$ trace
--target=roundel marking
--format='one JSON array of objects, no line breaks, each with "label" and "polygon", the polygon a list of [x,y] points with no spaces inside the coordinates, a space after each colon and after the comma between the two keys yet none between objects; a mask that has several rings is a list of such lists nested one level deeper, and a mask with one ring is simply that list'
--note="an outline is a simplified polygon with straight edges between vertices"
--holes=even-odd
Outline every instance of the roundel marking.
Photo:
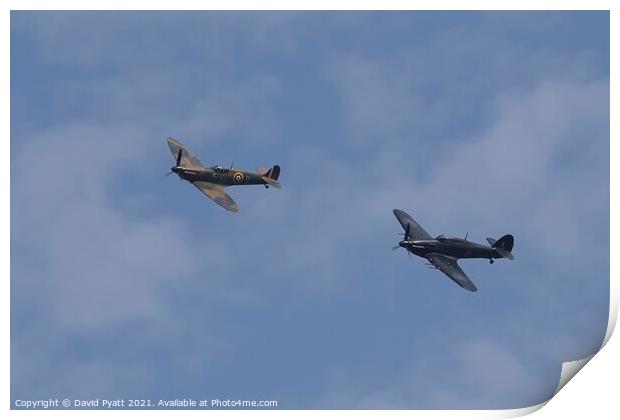
[{"label": "roundel marking", "polygon": [[239,183],[243,181],[244,177],[242,173],[240,172],[236,172],[233,176],[233,180],[235,183]]}]

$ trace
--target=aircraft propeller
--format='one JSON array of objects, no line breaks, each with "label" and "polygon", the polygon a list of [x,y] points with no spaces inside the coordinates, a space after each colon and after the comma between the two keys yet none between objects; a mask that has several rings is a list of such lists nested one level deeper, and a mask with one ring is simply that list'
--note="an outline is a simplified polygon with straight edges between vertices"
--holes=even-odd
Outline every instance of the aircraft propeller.
[{"label": "aircraft propeller", "polygon": [[[176,164],[174,168],[173,169],[180,166],[181,161],[182,157],[182,153],[183,149],[181,148],[180,147],[176,158]],[[172,174],[173,173],[172,169],[170,172],[165,175],[166,176],[168,176]]]},{"label": "aircraft propeller", "polygon": [[403,240],[407,240],[410,239],[409,233],[410,229],[410,227],[409,223],[407,223],[405,231],[405,233],[397,233],[404,236]]},{"label": "aircraft propeller", "polygon": [[[410,225],[411,224],[407,223],[404,234],[403,233],[399,233],[399,235],[405,235],[404,236],[403,240],[406,241],[410,239],[409,233],[410,231]],[[411,253],[408,247],[403,247],[407,252],[410,257],[411,257]],[[399,248],[401,248],[400,243],[399,245],[392,247],[392,249],[393,251]]]},{"label": "aircraft propeller", "polygon": [[176,164],[177,168],[179,166],[181,162],[183,149],[181,148],[179,148],[179,149],[176,160]]}]

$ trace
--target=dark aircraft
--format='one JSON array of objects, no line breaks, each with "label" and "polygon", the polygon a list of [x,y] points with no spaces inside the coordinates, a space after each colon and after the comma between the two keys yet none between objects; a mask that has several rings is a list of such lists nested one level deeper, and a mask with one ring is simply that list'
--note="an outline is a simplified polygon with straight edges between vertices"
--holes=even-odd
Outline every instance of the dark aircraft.
[{"label": "dark aircraft", "polygon": [[438,269],[463,288],[470,291],[477,291],[477,288],[457,264],[458,258],[481,258],[488,259],[491,264],[498,258],[515,259],[511,253],[514,243],[514,237],[509,234],[505,235],[498,240],[487,238],[490,246],[483,245],[468,241],[460,238],[448,237],[441,235],[433,239],[411,216],[399,209],[394,209],[394,214],[405,231],[403,240],[392,249],[404,248],[408,252],[427,259],[432,267]]},{"label": "dark aircraft", "polygon": [[281,185],[277,182],[280,172],[280,168],[277,164],[268,170],[259,167],[256,174],[236,169],[217,166],[205,167],[186,147],[176,140],[169,137],[167,142],[173,155],[176,160],[176,164],[168,175],[175,173],[183,180],[188,181],[208,197],[228,211],[237,212],[239,208],[232,198],[224,192],[224,187],[239,185],[263,185],[267,188],[271,186],[281,189]]}]

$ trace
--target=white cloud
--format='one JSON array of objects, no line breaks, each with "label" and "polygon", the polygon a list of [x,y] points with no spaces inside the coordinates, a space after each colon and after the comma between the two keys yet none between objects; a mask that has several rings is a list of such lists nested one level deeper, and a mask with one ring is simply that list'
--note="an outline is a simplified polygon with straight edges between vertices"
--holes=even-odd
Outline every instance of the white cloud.
[{"label": "white cloud", "polygon": [[[85,120],[32,130],[12,144],[12,248],[19,251],[12,301],[19,315],[13,337],[13,376],[16,390],[49,392],[49,383],[36,384],[39,378],[60,377],[52,388],[70,393],[97,376],[93,391],[154,389],[162,379],[148,370],[157,360],[144,358],[160,350],[167,366],[179,366],[190,383],[220,355],[235,349],[234,333],[218,327],[218,305],[267,308],[269,295],[285,290],[298,300],[281,305],[351,303],[376,283],[428,281],[419,277],[418,262],[400,256],[386,260],[399,228],[390,211],[397,206],[411,212],[431,233],[464,234],[468,229],[474,240],[504,232],[517,233],[515,273],[530,265],[542,268],[532,280],[500,285],[515,306],[498,315],[498,322],[514,323],[514,311],[534,308],[547,300],[551,284],[564,283],[563,296],[579,287],[584,269],[575,256],[604,263],[606,255],[583,252],[599,240],[585,223],[607,215],[608,203],[582,199],[606,196],[607,159],[599,153],[608,140],[608,81],[576,75],[560,77],[547,73],[533,84],[508,86],[485,100],[487,124],[462,131],[456,139],[439,131],[434,142],[422,137],[459,114],[449,104],[450,91],[432,100],[421,91],[430,70],[409,59],[386,61],[345,53],[324,71],[340,92],[353,156],[300,144],[283,160],[283,191],[233,191],[244,210],[233,219],[224,219],[223,211],[186,185],[154,192],[130,182],[154,182],[171,162],[163,141],[172,129],[207,163],[199,142],[238,141],[239,151],[280,137],[284,130],[271,101],[286,93],[278,79],[256,72],[239,84],[222,69],[209,69],[205,79],[219,83],[197,87],[183,81],[185,76],[170,57],[158,70],[113,73],[100,84],[74,82],[73,90],[92,97]],[[475,406],[537,397],[549,384],[533,373],[509,343],[460,337],[433,358],[415,359],[388,391],[372,381],[359,390],[355,382],[364,370],[358,366],[340,369],[325,401],[340,409],[342,404],[376,408],[408,403]],[[98,68],[115,52],[114,64],[132,59],[136,51],[129,47],[116,51],[83,42],[63,23],[40,33],[48,46],[66,45],[65,56],[46,57],[54,62]],[[105,345],[121,340],[137,324],[144,334],[122,343],[124,360],[105,360],[105,352],[63,357],[73,347],[45,334],[48,330],[65,339],[83,339],[91,344],[103,333]],[[287,36],[290,22],[278,16],[266,23],[250,44],[267,53],[290,52],[301,44]],[[208,38],[223,42],[203,46],[200,37],[187,46],[204,54],[205,63],[228,62],[237,38],[221,38],[227,28],[210,28]],[[190,222],[178,212],[152,209],[157,193],[184,197],[170,206],[200,206],[200,217]],[[574,310],[582,321],[579,332],[594,320],[588,308],[574,309],[552,301],[543,312],[559,318]],[[368,261],[398,271],[398,279],[363,277]],[[128,28],[115,33],[113,27],[100,42],[122,44]],[[450,386],[426,388],[424,378],[432,379],[441,374]],[[465,313],[466,304],[449,296],[447,301]],[[162,57],[135,57],[143,64],[153,64]],[[562,337],[573,350],[587,347]],[[446,363],[454,367],[449,377],[444,373]],[[461,327],[443,321],[446,329]],[[93,51],[71,48],[76,43]],[[514,381],[499,389],[508,376]],[[54,358],[64,361],[50,368]],[[162,176],[155,182],[172,183]]]}]

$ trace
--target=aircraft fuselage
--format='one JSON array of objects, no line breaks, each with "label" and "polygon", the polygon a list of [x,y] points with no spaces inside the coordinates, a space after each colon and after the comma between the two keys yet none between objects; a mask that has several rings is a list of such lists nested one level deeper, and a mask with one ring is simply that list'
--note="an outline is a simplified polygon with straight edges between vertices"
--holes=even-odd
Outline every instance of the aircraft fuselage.
[{"label": "aircraft fuselage", "polygon": [[438,239],[412,240],[404,240],[399,243],[400,246],[421,257],[426,257],[426,254],[433,253],[451,256],[457,258],[481,258],[489,260],[503,258],[494,248],[486,245],[479,244],[458,238],[442,238]]},{"label": "aircraft fuselage", "polygon": [[233,169],[218,167],[204,168],[198,169],[192,168],[174,167],[170,169],[182,179],[190,182],[203,181],[224,186],[245,185],[268,185],[259,174]]}]

